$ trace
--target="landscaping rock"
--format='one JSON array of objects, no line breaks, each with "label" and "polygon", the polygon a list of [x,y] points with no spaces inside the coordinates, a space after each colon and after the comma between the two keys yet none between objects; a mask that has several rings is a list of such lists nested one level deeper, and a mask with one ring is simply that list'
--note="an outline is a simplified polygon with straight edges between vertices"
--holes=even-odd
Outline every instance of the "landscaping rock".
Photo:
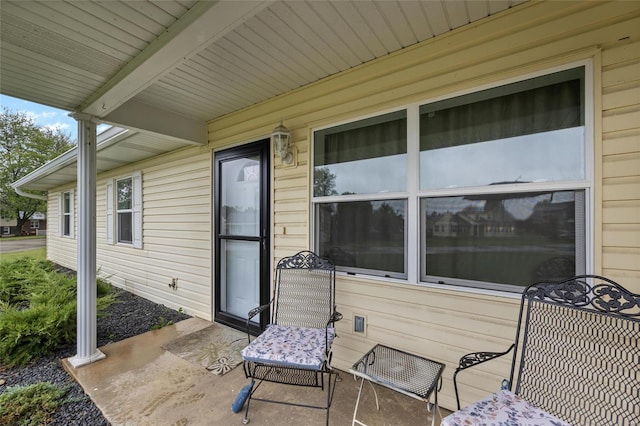
[{"label": "landscaping rock", "polygon": [[[0,389],[0,395],[9,387],[21,385],[28,385],[40,382],[49,382],[69,387],[65,399],[69,401],[61,406],[52,417],[52,422],[47,425],[62,426],[79,425],[104,426],[110,425],[100,411],[82,389],[66,372],[62,367],[61,360],[75,355],[76,351],[75,343],[59,349],[56,353],[33,362],[26,366],[4,369],[0,369],[0,382],[4,382]],[[116,302],[106,309],[104,315],[97,320],[97,342],[99,347],[137,335],[159,327],[189,318],[190,316],[150,301],[126,291],[114,288],[117,295]]]}]

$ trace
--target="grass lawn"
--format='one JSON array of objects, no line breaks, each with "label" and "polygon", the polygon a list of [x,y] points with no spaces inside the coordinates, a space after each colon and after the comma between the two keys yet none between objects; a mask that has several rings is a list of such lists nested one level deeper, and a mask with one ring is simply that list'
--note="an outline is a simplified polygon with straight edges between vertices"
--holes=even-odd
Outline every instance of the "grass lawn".
[{"label": "grass lawn", "polygon": [[47,237],[43,235],[39,236],[35,236],[31,235],[33,236],[25,236],[7,237],[3,237],[4,240],[9,241],[25,240],[40,239],[44,239]]},{"label": "grass lawn", "polygon": [[18,252],[4,253],[0,255],[0,261],[4,262],[7,261],[13,261],[21,258],[28,257],[33,258],[37,260],[46,260],[46,247],[41,248],[23,251]]}]

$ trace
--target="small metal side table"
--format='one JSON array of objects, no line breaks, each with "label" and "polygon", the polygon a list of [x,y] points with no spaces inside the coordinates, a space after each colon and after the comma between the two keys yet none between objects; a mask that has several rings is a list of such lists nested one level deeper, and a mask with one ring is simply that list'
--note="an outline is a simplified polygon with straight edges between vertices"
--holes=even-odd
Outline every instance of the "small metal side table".
[{"label": "small metal side table", "polygon": [[[442,382],[442,374],[445,364],[389,347],[378,344],[357,361],[349,371],[362,379],[360,386],[353,417],[352,426],[356,424],[367,426],[356,418],[364,381],[375,383],[416,399],[426,402],[428,410],[430,406],[430,395],[434,393],[434,399],[432,421],[432,426],[435,425],[436,410],[439,414],[437,394]],[[380,409],[376,389],[371,385],[375,395],[377,409]]]}]

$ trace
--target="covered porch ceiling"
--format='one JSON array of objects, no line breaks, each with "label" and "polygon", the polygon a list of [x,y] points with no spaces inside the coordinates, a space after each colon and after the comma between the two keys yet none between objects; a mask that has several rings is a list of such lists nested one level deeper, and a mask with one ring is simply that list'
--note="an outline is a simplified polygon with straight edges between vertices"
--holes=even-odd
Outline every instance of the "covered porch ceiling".
[{"label": "covered porch ceiling", "polygon": [[[99,142],[112,141],[98,150],[99,171],[120,166],[123,159],[136,161],[187,145],[206,145],[207,139],[206,122],[279,95],[511,8],[527,0],[488,0],[284,1],[214,1],[182,0],[98,1],[61,1],[3,0],[0,6],[0,90],[2,94],[74,112],[89,114],[99,121],[132,130],[112,139],[103,136]],[[43,189],[74,180],[74,154],[70,153],[58,166],[50,165],[23,182],[22,189]]]}]

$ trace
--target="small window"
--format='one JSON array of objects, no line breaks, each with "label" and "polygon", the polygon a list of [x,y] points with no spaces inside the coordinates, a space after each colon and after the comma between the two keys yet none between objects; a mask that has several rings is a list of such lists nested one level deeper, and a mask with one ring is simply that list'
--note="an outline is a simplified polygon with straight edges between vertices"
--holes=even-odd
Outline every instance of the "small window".
[{"label": "small window", "polygon": [[9,227],[3,227],[3,234],[5,235],[9,235],[11,232],[11,228]]},{"label": "small window", "polygon": [[63,193],[61,199],[62,203],[61,228],[61,232],[62,236],[73,237],[73,218],[74,212],[73,206],[74,200],[73,191],[68,191]]},{"label": "small window", "polygon": [[31,229],[39,229],[39,220],[32,220],[30,225]]},{"label": "small window", "polygon": [[106,192],[106,225],[105,230],[108,244],[129,244],[136,248],[142,248],[142,176],[141,172],[136,172],[131,175],[115,180],[111,180],[107,181]]}]

